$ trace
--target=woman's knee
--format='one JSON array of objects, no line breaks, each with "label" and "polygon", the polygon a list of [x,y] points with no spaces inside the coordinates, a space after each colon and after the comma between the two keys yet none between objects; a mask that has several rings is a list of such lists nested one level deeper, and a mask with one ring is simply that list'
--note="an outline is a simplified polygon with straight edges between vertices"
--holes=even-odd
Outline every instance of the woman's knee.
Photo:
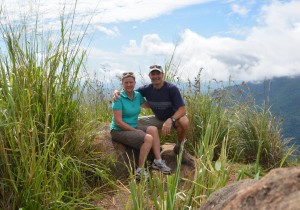
[{"label": "woman's knee", "polygon": [[153,145],[151,144],[153,144],[153,139],[152,135],[148,134],[146,134],[144,138],[144,143],[149,144]]}]

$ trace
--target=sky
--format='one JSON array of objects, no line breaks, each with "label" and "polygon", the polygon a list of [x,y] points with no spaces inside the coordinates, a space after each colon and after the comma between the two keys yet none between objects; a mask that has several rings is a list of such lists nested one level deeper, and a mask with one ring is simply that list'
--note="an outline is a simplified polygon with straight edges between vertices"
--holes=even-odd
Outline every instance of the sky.
[{"label": "sky", "polygon": [[[193,80],[202,68],[201,79],[206,80],[228,81],[230,79],[236,81],[255,82],[282,76],[296,76],[300,74],[300,0],[77,0],[75,19],[75,24],[79,27],[88,26],[87,33],[81,47],[87,50],[88,54],[86,65],[87,72],[91,75],[104,79],[112,80],[125,71],[132,71],[144,78],[147,78],[149,65],[158,64],[165,66],[173,58],[171,68],[177,69],[179,78],[184,81]],[[3,12],[0,16],[3,24],[6,20],[17,21],[25,15],[30,20],[34,21],[34,16],[38,14],[41,26],[46,31],[60,28],[59,18],[63,9],[66,13],[74,8],[75,1],[47,0],[0,0]]]}]

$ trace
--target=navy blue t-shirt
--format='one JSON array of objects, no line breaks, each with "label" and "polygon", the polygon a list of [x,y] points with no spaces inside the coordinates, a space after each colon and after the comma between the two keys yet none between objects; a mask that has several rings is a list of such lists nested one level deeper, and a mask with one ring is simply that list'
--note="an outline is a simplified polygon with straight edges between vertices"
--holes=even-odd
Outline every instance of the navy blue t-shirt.
[{"label": "navy blue t-shirt", "polygon": [[185,105],[182,97],[179,90],[174,84],[164,81],[164,83],[163,87],[159,89],[155,89],[152,84],[147,85],[140,87],[137,91],[141,93],[143,97],[145,97],[151,108],[153,112],[158,119],[163,121],[167,119],[173,115],[178,109],[180,107]]}]

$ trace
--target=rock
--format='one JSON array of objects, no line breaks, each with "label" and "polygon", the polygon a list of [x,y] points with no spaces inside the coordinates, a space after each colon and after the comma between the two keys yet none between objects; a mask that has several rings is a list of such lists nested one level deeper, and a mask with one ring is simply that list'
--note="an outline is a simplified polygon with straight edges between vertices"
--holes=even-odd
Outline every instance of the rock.
[{"label": "rock", "polygon": [[221,208],[225,201],[230,200],[231,197],[233,196],[242,189],[246,188],[258,181],[251,179],[245,179],[227,186],[218,190],[213,193],[212,193],[203,206],[201,206],[200,210],[219,209],[223,209]]},{"label": "rock", "polygon": [[99,132],[96,136],[92,144],[92,151],[94,152],[94,156],[98,158],[112,158],[115,160],[115,164],[109,169],[113,172],[111,174],[115,176],[117,178],[125,178],[129,176],[130,167],[135,168],[135,165],[137,165],[137,160],[136,162],[138,155],[138,151],[129,147],[127,147],[122,144],[112,141],[110,133],[110,125],[109,123],[105,123],[100,127],[100,131]]},{"label": "rock", "polygon": [[[132,166],[133,169],[137,163],[139,151],[125,146],[122,144],[112,141],[109,128],[110,124],[105,122],[100,128],[99,132],[96,136],[93,142],[92,147],[95,157],[101,158],[105,158],[110,157],[116,160],[115,165],[111,168],[112,172],[116,178],[124,178],[129,176],[128,166]],[[161,154],[162,158],[166,161],[167,165],[171,167],[173,173],[176,171],[177,163],[177,157],[173,151],[174,144],[167,143],[162,145],[162,149]],[[189,154],[188,152],[184,152],[182,159],[181,171],[181,175],[186,178],[193,176],[194,166],[194,157]],[[148,156],[148,161],[152,162],[154,158],[152,150]]]},{"label": "rock", "polygon": [[[165,160],[167,165],[171,168],[173,173],[175,173],[177,168],[177,156],[173,151],[173,149],[175,145],[175,143],[166,143],[160,147],[162,147],[161,157]],[[194,163],[195,161],[194,160],[195,158],[186,151],[184,151],[182,156],[181,169],[181,177],[189,178],[193,178],[194,174],[195,167]]]},{"label": "rock", "polygon": [[[268,174],[264,176],[261,180],[257,181],[250,185],[244,185],[238,182],[236,191],[235,189],[233,193],[228,193],[228,196],[224,195],[219,198],[216,195],[221,191],[228,191],[227,189],[232,186],[228,186],[212,194],[207,201],[200,209],[220,209],[224,210],[239,209],[248,210],[265,209],[267,210],[272,209],[286,209],[284,210],[300,209],[299,205],[300,187],[300,167],[292,167],[290,168],[280,168],[271,170]],[[212,201],[214,197],[216,201]]]}]

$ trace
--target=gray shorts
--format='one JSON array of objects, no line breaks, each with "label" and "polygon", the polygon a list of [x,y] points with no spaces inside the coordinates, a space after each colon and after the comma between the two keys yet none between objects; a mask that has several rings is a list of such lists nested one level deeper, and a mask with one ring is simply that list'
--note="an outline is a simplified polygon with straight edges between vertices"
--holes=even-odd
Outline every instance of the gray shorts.
[{"label": "gray shorts", "polygon": [[161,129],[163,125],[163,123],[166,121],[162,121],[158,119],[153,115],[148,115],[150,116],[143,116],[138,118],[138,125],[143,126],[154,126],[158,128],[159,129]]},{"label": "gray shorts", "polygon": [[122,131],[116,130],[111,130],[111,132],[112,140],[117,142],[131,147],[136,149],[140,149],[140,148],[144,142],[144,140],[148,126],[139,126],[136,128],[142,130],[145,132],[133,131],[126,131],[120,130]]}]

